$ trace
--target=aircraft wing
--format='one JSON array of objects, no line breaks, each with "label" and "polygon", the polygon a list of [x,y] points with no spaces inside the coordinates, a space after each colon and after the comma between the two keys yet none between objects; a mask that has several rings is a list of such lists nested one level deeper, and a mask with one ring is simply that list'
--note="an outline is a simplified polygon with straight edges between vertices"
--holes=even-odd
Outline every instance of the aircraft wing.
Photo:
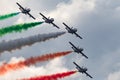
[{"label": "aircraft wing", "polygon": [[35,19],[37,18],[33,17],[29,12],[28,15],[34,19]]},{"label": "aircraft wing", "polygon": [[47,16],[46,18],[42,13],[39,13],[42,17],[48,20]]},{"label": "aircraft wing", "polygon": [[73,47],[77,49],[75,45],[70,42],[69,42]]},{"label": "aircraft wing", "polygon": [[81,53],[84,57],[88,59],[88,57],[83,53]]},{"label": "aircraft wing", "polygon": [[73,62],[76,66],[77,67],[81,69],[81,68],[77,63]]},{"label": "aircraft wing", "polygon": [[59,28],[56,24],[52,23],[50,23],[54,25],[52,26],[54,26],[59,29]]},{"label": "aircraft wing", "polygon": [[20,4],[16,2],[17,5],[24,10],[24,9]]},{"label": "aircraft wing", "polygon": [[81,39],[83,39],[81,36],[76,33],[74,33],[75,35]]},{"label": "aircraft wing", "polygon": [[94,78],[86,72],[84,73],[91,78]]},{"label": "aircraft wing", "polygon": [[70,30],[71,30],[71,28],[63,22],[63,23],[66,27],[67,28]]}]

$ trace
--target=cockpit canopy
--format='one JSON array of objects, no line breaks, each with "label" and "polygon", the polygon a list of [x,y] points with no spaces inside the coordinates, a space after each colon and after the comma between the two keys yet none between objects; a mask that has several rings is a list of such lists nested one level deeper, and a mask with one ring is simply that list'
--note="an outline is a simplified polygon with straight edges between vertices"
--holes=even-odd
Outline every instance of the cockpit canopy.
[{"label": "cockpit canopy", "polygon": [[86,71],[89,69],[85,68],[83,69]]},{"label": "cockpit canopy", "polygon": [[82,67],[84,71],[87,71],[88,69],[84,67]]},{"label": "cockpit canopy", "polygon": [[31,11],[30,8],[26,8],[28,7],[25,8],[27,12],[30,12]]},{"label": "cockpit canopy", "polygon": [[77,28],[74,28],[74,31],[77,32]]},{"label": "cockpit canopy", "polygon": [[28,11],[31,11],[30,8],[27,8]]},{"label": "cockpit canopy", "polygon": [[52,23],[54,20],[52,17],[51,19]]},{"label": "cockpit canopy", "polygon": [[79,49],[82,51],[85,49],[81,48]]}]

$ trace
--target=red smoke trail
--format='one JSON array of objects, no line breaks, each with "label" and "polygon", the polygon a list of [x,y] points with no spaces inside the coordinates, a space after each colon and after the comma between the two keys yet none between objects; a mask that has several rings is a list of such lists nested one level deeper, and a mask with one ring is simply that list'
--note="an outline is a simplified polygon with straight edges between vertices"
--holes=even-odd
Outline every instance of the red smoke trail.
[{"label": "red smoke trail", "polygon": [[23,79],[19,79],[22,80],[58,80],[59,78],[63,78],[71,75],[76,73],[78,71],[70,71],[66,72],[60,73],[49,75],[41,76],[29,78]]},{"label": "red smoke trail", "polygon": [[31,64],[36,64],[38,62],[46,61],[59,57],[64,56],[71,53],[73,51],[66,51],[64,52],[59,52],[50,54],[46,54],[41,56],[33,57],[26,59],[26,60],[15,63],[10,63],[8,64],[6,63],[1,66],[0,67],[0,76],[3,75],[9,71],[14,70],[20,69],[26,66],[33,65]]}]

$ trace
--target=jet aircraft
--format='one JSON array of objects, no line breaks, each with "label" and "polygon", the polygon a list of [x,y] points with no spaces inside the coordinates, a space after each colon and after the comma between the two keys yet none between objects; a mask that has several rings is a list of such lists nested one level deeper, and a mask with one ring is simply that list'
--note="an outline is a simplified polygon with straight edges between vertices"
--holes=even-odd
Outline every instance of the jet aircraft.
[{"label": "jet aircraft", "polygon": [[77,31],[77,29],[72,27],[73,28],[71,28],[63,22],[63,25],[67,27],[65,28],[68,32],[69,33],[74,34],[81,39],[83,39],[81,36],[76,33]]},{"label": "jet aircraft", "polygon": [[41,13],[38,13],[44,18],[42,18],[46,23],[51,24],[55,27],[59,29],[59,28],[56,24],[52,23],[54,22],[54,19],[49,17],[48,18]]},{"label": "jet aircraft", "polygon": [[79,72],[83,74],[83,73],[87,75],[88,77],[93,78],[90,74],[87,73],[88,68],[87,70],[87,68],[80,67],[77,63],[73,62],[75,64],[76,68],[78,71]]},{"label": "jet aircraft", "polygon": [[21,12],[22,13],[26,15],[29,15],[31,18],[36,19],[36,18],[32,16],[29,12],[31,11],[30,8],[23,8],[20,4],[16,2],[17,6],[18,5]]},{"label": "jet aircraft", "polygon": [[74,51],[74,52],[79,53],[83,54],[81,55],[88,59],[88,57],[82,52],[83,50],[83,48],[76,47],[73,43],[69,42],[71,46],[72,45],[71,49],[72,48]]}]

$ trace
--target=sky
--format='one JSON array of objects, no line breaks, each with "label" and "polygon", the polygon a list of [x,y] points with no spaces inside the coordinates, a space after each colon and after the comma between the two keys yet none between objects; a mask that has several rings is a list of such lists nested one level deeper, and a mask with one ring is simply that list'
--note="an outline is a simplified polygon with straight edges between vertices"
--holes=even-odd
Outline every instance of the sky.
[{"label": "sky", "polygon": [[[18,33],[8,34],[0,38],[0,41],[6,40],[7,41],[12,40],[23,37],[26,37],[37,34],[47,33],[59,31],[66,31],[64,25],[63,27],[62,22],[64,22],[71,27],[74,27],[78,29],[78,34],[82,36],[84,40],[81,40],[74,35],[68,34],[68,33],[56,39],[55,39],[40,43],[37,43],[31,46],[27,46],[19,50],[15,50],[11,52],[5,52],[1,55],[0,56],[0,63],[5,62],[18,61],[32,56],[36,56],[48,53],[72,50],[70,45],[68,42],[70,41],[76,45],[81,47],[84,48],[84,52],[88,57],[88,59],[86,59],[79,54],[73,53],[64,57],[55,59],[44,63],[39,63],[18,71],[12,71],[4,76],[0,76],[0,80],[14,80],[17,78],[23,78],[37,75],[46,74],[50,74],[58,72],[62,72],[71,70],[75,70],[75,67],[72,62],[74,61],[78,63],[80,66],[84,66],[88,68],[88,73],[93,76],[93,80],[120,80],[120,42],[119,37],[120,31],[120,22],[119,24],[120,18],[120,0],[51,0],[15,0],[11,1],[7,0],[1,0],[0,3],[0,15],[15,12],[19,12],[18,5],[17,7],[16,2],[18,2],[23,6],[31,8],[31,14],[35,16],[38,20],[34,20],[23,14],[20,14],[14,17],[1,21],[0,22],[0,28],[8,26],[19,23],[31,22],[38,21],[42,21],[42,17],[39,14],[40,12],[49,17],[49,16],[54,18],[56,23],[61,29],[59,30],[51,25],[45,23],[34,28],[28,30],[21,33]],[[90,78],[83,74],[81,74],[77,73],[69,77],[62,79],[63,80],[91,80]]]}]

